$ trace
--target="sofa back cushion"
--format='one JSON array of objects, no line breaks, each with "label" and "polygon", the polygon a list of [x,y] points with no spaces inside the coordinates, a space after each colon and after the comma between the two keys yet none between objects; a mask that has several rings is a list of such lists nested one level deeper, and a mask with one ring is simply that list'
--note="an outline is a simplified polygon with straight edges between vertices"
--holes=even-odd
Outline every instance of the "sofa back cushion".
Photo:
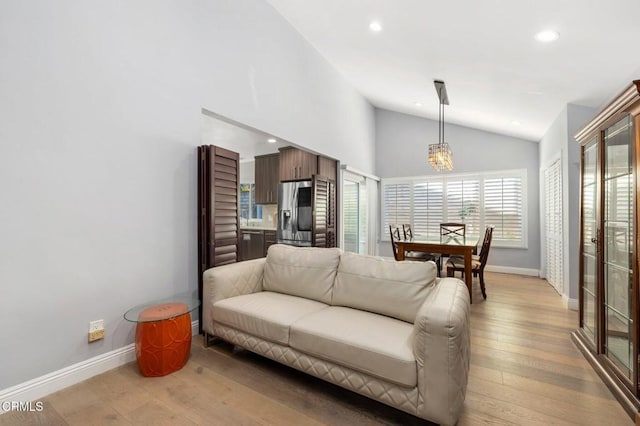
[{"label": "sofa back cushion", "polygon": [[264,290],[277,292],[306,298],[330,304],[332,296],[332,291],[340,257],[340,250],[336,248],[324,248],[298,247],[276,244],[269,247],[265,265],[263,286]]},{"label": "sofa back cushion", "polygon": [[418,310],[436,282],[436,265],[432,262],[412,262],[408,261],[398,262],[393,260],[344,252],[341,256],[333,292],[332,305],[344,306],[376,313],[413,323]]}]

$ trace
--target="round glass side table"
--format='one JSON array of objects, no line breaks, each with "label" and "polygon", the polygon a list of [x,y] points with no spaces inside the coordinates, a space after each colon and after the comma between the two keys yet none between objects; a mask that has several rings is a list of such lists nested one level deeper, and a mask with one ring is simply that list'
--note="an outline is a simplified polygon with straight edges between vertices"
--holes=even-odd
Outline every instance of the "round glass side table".
[{"label": "round glass side table", "polygon": [[137,323],[135,343],[138,366],[142,375],[148,377],[164,376],[180,369],[185,365],[189,357],[192,337],[192,329],[190,312],[198,308],[200,301],[189,295],[179,295],[173,297],[137,306],[127,311],[124,315],[125,320]]}]

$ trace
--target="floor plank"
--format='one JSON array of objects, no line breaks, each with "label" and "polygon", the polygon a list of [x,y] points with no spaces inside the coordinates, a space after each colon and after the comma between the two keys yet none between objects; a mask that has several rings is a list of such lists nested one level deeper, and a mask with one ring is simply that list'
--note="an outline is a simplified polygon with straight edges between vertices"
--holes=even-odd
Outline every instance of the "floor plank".
[{"label": "floor plank", "polygon": [[[203,347],[201,338],[194,338],[190,360],[182,370],[161,378],[145,378],[140,375],[134,362],[43,398],[43,412],[11,412],[0,416],[0,425],[151,424],[206,425],[424,425],[429,423],[410,415],[366,398],[223,342],[207,348]],[[576,328],[578,320],[577,312],[567,310],[554,289],[541,279],[507,274],[486,273],[488,300],[483,300],[475,279],[471,324],[471,367],[464,411],[458,424],[462,426],[489,425],[611,425],[632,426],[632,422],[570,340],[570,332]]]}]

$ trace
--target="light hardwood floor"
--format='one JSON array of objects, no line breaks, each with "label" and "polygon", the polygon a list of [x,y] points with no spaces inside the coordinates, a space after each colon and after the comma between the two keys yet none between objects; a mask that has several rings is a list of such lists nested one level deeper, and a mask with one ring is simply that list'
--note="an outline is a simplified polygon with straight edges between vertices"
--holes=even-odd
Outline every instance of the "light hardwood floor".
[{"label": "light hardwood floor", "polygon": [[[336,425],[426,425],[424,421],[243,350],[235,350],[225,342],[204,349],[201,338],[194,338],[190,360],[183,370],[161,378],[142,378],[133,362],[44,398],[44,410],[40,413],[9,413],[0,416],[0,425],[56,424],[108,424],[307,425],[327,424]],[[542,279],[505,274],[486,273],[488,300],[483,300],[475,279],[471,324],[471,368],[464,412],[458,425],[510,424],[521,425],[632,425],[633,423],[571,342],[569,334],[577,326],[577,313],[565,309],[558,294]]]}]

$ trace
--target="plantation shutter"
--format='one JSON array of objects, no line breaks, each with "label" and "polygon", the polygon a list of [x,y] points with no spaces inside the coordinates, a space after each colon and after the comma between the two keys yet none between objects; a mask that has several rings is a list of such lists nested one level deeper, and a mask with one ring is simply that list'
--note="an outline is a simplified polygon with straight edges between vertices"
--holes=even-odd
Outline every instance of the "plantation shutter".
[{"label": "plantation shutter", "polygon": [[414,202],[413,225],[414,233],[422,236],[438,238],[439,234],[439,227],[443,220],[444,203],[443,196],[443,188],[444,186],[442,181],[432,181],[428,182],[421,182],[414,184]]},{"label": "plantation shutter", "polygon": [[524,236],[524,231],[522,186],[522,178],[513,176],[511,177],[489,178],[484,181],[484,213],[486,226],[494,226],[493,237],[494,240],[503,242],[519,242],[523,240]]},{"label": "plantation shutter", "polygon": [[478,238],[483,234],[484,230],[481,231],[480,216],[480,181],[477,179],[455,179],[447,182],[447,191],[446,195],[447,211],[447,222],[460,222],[466,224],[466,235],[473,238]]},{"label": "plantation shutter", "polygon": [[384,235],[388,235],[390,224],[396,224],[400,225],[404,223],[407,224],[411,223],[411,187],[409,183],[385,183],[383,186],[383,203],[384,214],[383,218],[384,226]]},{"label": "plantation shutter", "polygon": [[527,247],[526,198],[526,172],[522,170],[509,170],[472,174],[437,176],[423,176],[411,178],[382,179],[381,218],[382,229],[381,238],[387,242],[389,238],[389,224],[411,224],[415,234],[423,238],[439,238],[440,222],[466,223],[466,235],[472,239],[483,238],[486,226],[494,226],[493,245],[500,247]]}]

